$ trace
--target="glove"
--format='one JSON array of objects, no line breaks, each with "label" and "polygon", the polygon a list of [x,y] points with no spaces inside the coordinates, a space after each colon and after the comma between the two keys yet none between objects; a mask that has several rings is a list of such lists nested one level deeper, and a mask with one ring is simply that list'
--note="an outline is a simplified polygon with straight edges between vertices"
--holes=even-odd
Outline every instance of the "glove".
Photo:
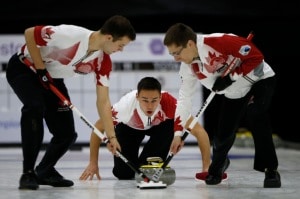
[{"label": "glove", "polygon": [[46,70],[48,69],[37,69],[36,72],[38,76],[40,82],[45,89],[50,89],[50,84],[53,84],[53,80],[48,71]]},{"label": "glove", "polygon": [[222,76],[218,77],[217,78],[212,88],[212,89],[214,92],[221,91],[225,89],[233,83],[233,82],[230,77],[231,76],[227,75],[223,77]]}]

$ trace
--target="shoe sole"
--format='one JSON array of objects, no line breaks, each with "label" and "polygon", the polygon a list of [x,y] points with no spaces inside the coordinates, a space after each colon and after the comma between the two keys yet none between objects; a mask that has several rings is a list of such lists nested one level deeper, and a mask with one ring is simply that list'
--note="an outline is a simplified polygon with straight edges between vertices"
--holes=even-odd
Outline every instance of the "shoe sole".
[{"label": "shoe sole", "polygon": [[[227,179],[228,181],[228,176],[227,178],[222,179],[220,183],[218,184],[225,183],[226,183]],[[205,180],[200,180],[196,178],[195,177],[195,181],[200,182],[204,182],[202,183],[206,184]]]},{"label": "shoe sole", "polygon": [[[221,181],[221,183],[227,181],[228,179],[228,174],[227,174],[225,179],[224,177]],[[205,183],[205,180],[202,180],[195,177],[194,179],[196,180],[194,181],[203,182]]]},{"label": "shoe sole", "polygon": [[57,184],[51,183],[53,184],[49,183],[39,182],[39,185],[46,185],[54,187],[71,187],[75,184],[71,184],[65,185],[67,184],[60,185],[62,184]]},{"label": "shoe sole", "polygon": [[268,182],[267,186],[265,182],[264,184],[264,188],[280,188],[281,186],[281,182]]},{"label": "shoe sole", "polygon": [[19,186],[18,189],[21,190],[36,190],[40,187],[36,186],[25,186],[27,187],[23,186]]}]

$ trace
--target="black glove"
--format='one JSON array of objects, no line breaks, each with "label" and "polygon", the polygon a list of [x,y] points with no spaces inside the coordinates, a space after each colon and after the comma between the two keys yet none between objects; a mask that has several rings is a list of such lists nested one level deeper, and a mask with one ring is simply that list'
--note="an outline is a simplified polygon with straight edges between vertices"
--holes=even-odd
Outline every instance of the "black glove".
[{"label": "black glove", "polygon": [[214,92],[221,91],[225,89],[233,83],[233,82],[230,77],[231,76],[227,75],[223,77],[222,76],[218,77],[217,78],[212,88],[212,89]]},{"label": "black glove", "polygon": [[53,80],[48,71],[46,70],[48,69],[37,69],[36,72],[38,76],[40,82],[45,89],[49,89],[50,88],[50,84],[53,84]]}]

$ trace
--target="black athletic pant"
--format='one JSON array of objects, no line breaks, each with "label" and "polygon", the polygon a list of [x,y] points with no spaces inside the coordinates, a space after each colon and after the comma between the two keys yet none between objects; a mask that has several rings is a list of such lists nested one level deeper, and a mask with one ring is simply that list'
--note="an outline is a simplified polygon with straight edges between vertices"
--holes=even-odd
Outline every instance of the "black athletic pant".
[{"label": "black athletic pant", "polygon": [[[44,128],[43,121],[44,119],[48,127],[49,131],[53,136],[37,169],[40,176],[46,175],[48,171],[51,171],[57,162],[66,152],[75,141],[77,137],[77,133],[75,132],[74,121],[72,110],[64,106],[60,100],[52,91],[44,89],[41,85],[35,73],[20,61],[18,56],[14,55],[9,61],[6,75],[8,82],[20,100],[23,104],[21,112],[21,133],[23,156],[23,172],[27,172],[29,170],[33,170],[43,141],[44,133]],[[63,79],[54,79],[55,86],[68,98],[69,98],[68,92],[65,86]]]},{"label": "black athletic pant", "polygon": [[[174,136],[174,120],[169,119],[156,126],[154,126],[147,130],[140,130],[134,129],[122,123],[117,124],[115,129],[117,138],[122,150],[121,153],[131,162],[138,167],[144,164],[147,164],[147,157],[161,157],[164,161],[167,156],[170,149],[170,146]],[[117,157],[114,157],[114,164],[113,173],[117,178],[122,179],[130,179],[134,178],[135,173],[124,161]],[[142,142],[146,136],[150,136],[148,140],[143,147],[141,152],[139,154],[139,150]]]},{"label": "black athletic pant", "polygon": [[221,169],[228,154],[234,142],[236,134],[241,118],[245,116],[247,121],[248,121],[250,130],[253,136],[255,147],[254,169],[263,172],[266,168],[277,169],[278,165],[278,161],[272,137],[272,128],[269,119],[268,112],[274,92],[276,82],[275,77],[270,77],[254,84],[250,91],[245,97],[237,99],[229,99],[223,96],[217,125],[217,131],[214,137],[213,144],[213,154],[212,163],[209,169],[209,173],[213,175],[220,175]]}]

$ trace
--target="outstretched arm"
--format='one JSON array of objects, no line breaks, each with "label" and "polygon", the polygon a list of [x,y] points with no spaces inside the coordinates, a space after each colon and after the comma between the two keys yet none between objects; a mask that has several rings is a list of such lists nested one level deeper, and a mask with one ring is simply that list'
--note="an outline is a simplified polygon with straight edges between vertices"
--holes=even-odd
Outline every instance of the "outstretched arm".
[{"label": "outstretched arm", "polygon": [[[95,174],[98,180],[102,179],[101,178],[99,171],[98,161],[100,145],[101,144],[101,140],[96,134],[92,132],[90,138],[90,158],[88,166],[86,168],[81,175],[79,179],[82,180],[92,180]],[[105,131],[104,130],[103,126],[100,119],[96,122],[95,127],[101,132]]]},{"label": "outstretched arm", "polygon": [[[209,138],[209,137],[205,129],[197,122],[191,131],[191,134],[195,136],[199,147],[202,158],[202,172],[207,172],[211,161],[210,141]],[[192,119],[188,120],[191,121]]]},{"label": "outstretched arm", "polygon": [[[197,122],[191,130],[190,133],[196,137],[201,154],[202,158],[202,171],[208,171],[209,166],[211,161],[210,142],[209,137],[205,129]],[[170,151],[171,151],[173,155],[174,155],[180,151],[184,144],[180,136],[174,136],[174,138],[172,142]],[[185,126],[186,128],[187,129],[194,118],[192,117],[190,117],[187,122]]]},{"label": "outstretched arm", "polygon": [[105,86],[96,85],[96,89],[97,99],[96,105],[97,103],[97,107],[98,113],[101,119],[103,128],[106,134],[109,141],[108,148],[108,149],[112,154],[116,154],[117,150],[121,151],[120,145],[119,144],[116,138],[112,116],[111,105],[109,95],[109,88]]}]

